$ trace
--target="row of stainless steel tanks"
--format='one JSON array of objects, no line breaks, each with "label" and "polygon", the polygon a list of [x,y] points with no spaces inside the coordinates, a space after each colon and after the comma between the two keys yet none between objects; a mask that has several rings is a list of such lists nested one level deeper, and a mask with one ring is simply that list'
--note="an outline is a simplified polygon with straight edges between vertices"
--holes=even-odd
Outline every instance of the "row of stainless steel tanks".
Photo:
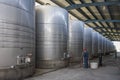
[{"label": "row of stainless steel tanks", "polygon": [[[105,53],[109,53],[111,49],[112,51],[116,48],[114,48],[112,42],[95,31],[91,28],[87,27],[84,27],[84,22],[77,20],[68,20],[68,12],[65,10],[59,7],[47,5],[43,5],[45,6],[37,6],[36,9],[36,48],[36,64],[37,68],[59,68],[67,66],[69,62],[75,62],[80,62],[78,61],[82,60],[82,56],[83,48],[86,48],[89,53],[89,57],[92,58],[96,56],[97,57],[99,53],[103,53],[103,56]],[[70,59],[70,61],[68,59],[68,57],[72,57]]]},{"label": "row of stainless steel tanks", "polygon": [[67,60],[68,54],[71,56],[71,62],[75,62],[80,61],[83,49],[83,47],[88,49],[89,54],[90,52],[90,56],[96,55],[97,57],[98,50],[99,48],[102,52],[104,48],[104,52],[108,52],[113,49],[113,45],[110,40],[107,39],[102,36],[98,33],[94,31],[90,28],[84,28],[84,23],[80,21],[76,20],[72,20],[68,22],[68,12],[65,10],[59,7],[49,6],[50,5],[38,6],[36,8],[36,22],[35,19],[35,11],[34,6],[35,0],[0,0],[0,52],[0,80],[16,80],[21,79],[25,77],[31,76],[34,72],[35,66],[35,62],[37,68],[61,68],[67,66],[69,61]]}]

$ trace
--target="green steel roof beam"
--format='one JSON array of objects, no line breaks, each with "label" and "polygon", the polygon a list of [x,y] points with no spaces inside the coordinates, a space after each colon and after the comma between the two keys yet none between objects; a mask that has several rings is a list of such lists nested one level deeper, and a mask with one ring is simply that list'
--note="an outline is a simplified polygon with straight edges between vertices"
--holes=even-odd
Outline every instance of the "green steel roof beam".
[{"label": "green steel roof beam", "polygon": [[99,22],[120,22],[120,20],[98,20],[92,19],[94,20],[89,20],[83,21],[86,23]]},{"label": "green steel roof beam", "polygon": [[73,4],[64,8],[67,10],[70,10],[79,8],[83,7],[96,6],[102,6],[115,5],[120,4],[120,1],[111,1],[107,2],[98,2],[90,3],[78,4]]}]

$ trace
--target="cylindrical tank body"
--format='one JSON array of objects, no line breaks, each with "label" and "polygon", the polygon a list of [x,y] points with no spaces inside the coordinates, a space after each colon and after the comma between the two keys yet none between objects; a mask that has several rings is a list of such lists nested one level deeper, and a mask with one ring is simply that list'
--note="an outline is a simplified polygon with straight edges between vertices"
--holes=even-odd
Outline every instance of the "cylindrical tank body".
[{"label": "cylindrical tank body", "polygon": [[85,27],[84,30],[84,35],[83,44],[83,48],[86,48],[89,54],[89,57],[92,58],[92,29],[88,27]]},{"label": "cylindrical tank body", "polygon": [[104,41],[102,34],[101,37],[101,52],[104,53],[104,44],[103,39]]},{"label": "cylindrical tank body", "polygon": [[106,53],[110,52],[109,51],[109,41],[110,40],[106,39]]},{"label": "cylindrical tank body", "polygon": [[68,40],[69,38],[68,43],[68,51],[71,57],[71,61],[69,62],[77,62],[81,60],[83,48],[83,37],[84,27],[84,23],[80,21],[76,20],[71,20],[69,23],[69,36]]},{"label": "cylindrical tank body", "polygon": [[112,44],[112,51],[116,51],[115,47],[113,42],[111,40]]},{"label": "cylindrical tank body", "polygon": [[103,53],[103,46],[102,35],[100,33],[98,36],[98,53]]},{"label": "cylindrical tank body", "polygon": [[32,75],[34,70],[34,52],[35,46],[35,24],[34,17],[35,19],[34,5],[35,1],[33,0],[0,0],[0,80],[18,80],[18,79]]},{"label": "cylindrical tank body", "polygon": [[110,52],[110,41],[111,40],[107,39],[107,54],[111,53]]},{"label": "cylindrical tank body", "polygon": [[106,40],[106,50],[105,55],[107,52],[107,37]]},{"label": "cylindrical tank body", "polygon": [[98,32],[94,31],[92,33],[92,55],[96,57],[98,53],[98,46],[97,48],[98,44]]},{"label": "cylindrical tank body", "polygon": [[104,56],[106,52],[106,39],[107,38],[103,37],[103,43],[104,49],[103,47],[104,51]]},{"label": "cylindrical tank body", "polygon": [[37,27],[36,25],[37,33],[37,55],[36,53],[37,61],[37,65],[36,63],[37,68],[59,68],[64,67],[68,64],[67,63],[65,60],[65,55],[63,55],[67,53],[67,45],[68,29],[68,12],[64,9],[59,7],[47,5],[42,5],[44,6],[37,6],[36,9],[36,23]]},{"label": "cylindrical tank body", "polygon": [[110,43],[110,52],[114,52],[115,50],[114,46],[111,40]]},{"label": "cylindrical tank body", "polygon": [[105,49],[105,51],[104,56],[106,54],[107,50],[107,39],[105,37],[105,44],[104,42]]},{"label": "cylindrical tank body", "polygon": [[108,42],[108,50],[109,54],[111,50],[110,48],[111,44],[110,46],[110,39]]},{"label": "cylindrical tank body", "polygon": [[112,41],[112,49],[115,53],[116,51],[116,49],[114,43]]}]

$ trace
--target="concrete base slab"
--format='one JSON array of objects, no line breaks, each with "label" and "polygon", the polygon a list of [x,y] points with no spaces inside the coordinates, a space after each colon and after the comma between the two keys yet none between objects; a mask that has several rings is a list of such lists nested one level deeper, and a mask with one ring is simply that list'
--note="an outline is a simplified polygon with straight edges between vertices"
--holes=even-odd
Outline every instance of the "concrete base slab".
[{"label": "concrete base slab", "polygon": [[[58,70],[48,73],[41,75],[26,79],[27,80],[120,80],[120,67],[119,69],[120,62],[120,58],[116,60],[117,59],[115,59],[110,56],[107,56],[103,58],[103,64],[106,66],[98,67],[100,68],[94,70],[89,68],[87,69],[82,68],[78,65],[74,66],[74,68],[68,68],[70,67],[62,69]],[[95,61],[97,61],[96,59]]]}]

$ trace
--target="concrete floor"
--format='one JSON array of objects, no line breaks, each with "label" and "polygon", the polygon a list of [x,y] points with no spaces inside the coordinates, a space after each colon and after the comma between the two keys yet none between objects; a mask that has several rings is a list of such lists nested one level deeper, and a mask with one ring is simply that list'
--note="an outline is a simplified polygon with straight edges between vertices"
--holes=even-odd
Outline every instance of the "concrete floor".
[{"label": "concrete floor", "polygon": [[120,58],[116,59],[116,60],[111,56],[106,56],[108,57],[104,57],[104,66],[99,68],[95,70],[90,69],[90,68],[88,69],[80,68],[80,66],[78,65],[66,68],[51,72],[41,75],[26,79],[24,80],[120,80]]}]

